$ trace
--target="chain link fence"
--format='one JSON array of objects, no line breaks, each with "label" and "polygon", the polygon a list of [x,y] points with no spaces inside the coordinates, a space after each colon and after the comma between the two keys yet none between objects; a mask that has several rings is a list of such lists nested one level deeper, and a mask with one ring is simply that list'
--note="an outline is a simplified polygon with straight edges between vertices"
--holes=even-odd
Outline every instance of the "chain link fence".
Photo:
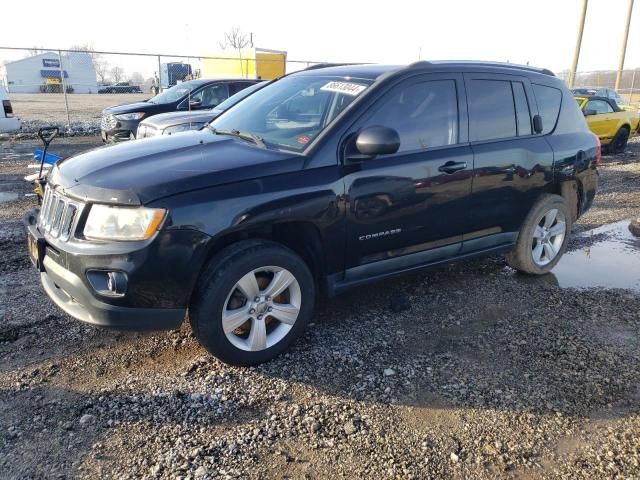
[{"label": "chain link fence", "polygon": [[286,52],[256,48],[249,51],[230,52],[228,56],[195,56],[107,52],[83,50],[68,50],[37,48],[29,49],[6,47],[0,47],[0,85],[8,92],[15,115],[22,119],[22,132],[35,132],[40,126],[57,125],[69,133],[98,133],[102,109],[113,105],[144,100],[181,82],[199,78],[258,78],[269,79],[323,62],[316,61],[287,59]]},{"label": "chain link fence", "polygon": [[[230,52],[225,56],[195,56],[107,52],[75,49],[67,50],[36,48],[30,49],[7,47],[0,47],[0,83],[8,92],[15,114],[22,119],[23,132],[33,132],[42,126],[56,125],[71,133],[98,133],[102,109],[109,106],[148,99],[160,91],[187,80],[198,78],[272,78],[324,62],[288,59],[285,52],[256,48],[249,51]],[[616,71],[577,72],[574,87],[615,87]],[[640,70],[624,70],[619,93],[636,106],[640,101]],[[568,80],[569,71],[556,73],[561,78]]]}]

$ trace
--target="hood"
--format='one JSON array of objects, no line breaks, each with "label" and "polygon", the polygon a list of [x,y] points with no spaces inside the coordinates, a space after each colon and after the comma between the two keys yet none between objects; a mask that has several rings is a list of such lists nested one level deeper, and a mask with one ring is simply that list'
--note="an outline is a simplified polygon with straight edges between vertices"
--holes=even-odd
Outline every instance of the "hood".
[{"label": "hood", "polygon": [[104,109],[102,114],[117,114],[133,112],[140,111],[145,111],[154,105],[148,102],[136,102],[132,103],[128,103],[119,105],[112,106]]},{"label": "hood", "polygon": [[199,111],[187,111],[164,113],[151,116],[142,122],[146,125],[150,125],[160,129],[163,129],[169,126],[177,125],[191,122],[196,123],[204,123],[209,122],[215,118],[216,114],[214,114],[212,110],[201,110]]},{"label": "hood", "polygon": [[126,205],[145,204],[163,197],[208,187],[301,170],[305,157],[291,153],[264,149],[243,140],[227,136],[215,135],[206,129],[201,131],[192,131],[175,135],[150,138],[98,148],[60,162],[53,169],[49,181],[52,185],[62,187],[66,193],[83,200]]}]

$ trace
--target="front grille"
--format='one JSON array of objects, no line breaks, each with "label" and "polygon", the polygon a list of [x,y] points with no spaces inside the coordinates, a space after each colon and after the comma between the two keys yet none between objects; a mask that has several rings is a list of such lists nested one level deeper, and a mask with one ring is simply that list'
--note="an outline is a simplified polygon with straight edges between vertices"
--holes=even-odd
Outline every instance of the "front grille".
[{"label": "front grille", "polygon": [[38,220],[38,228],[43,233],[48,233],[51,237],[66,241],[73,235],[74,229],[84,204],[67,198],[60,193],[46,186]]},{"label": "front grille", "polygon": [[115,119],[114,115],[108,114],[110,115],[103,115],[101,119],[101,129],[107,131],[111,130],[116,127],[117,122],[116,117]]}]

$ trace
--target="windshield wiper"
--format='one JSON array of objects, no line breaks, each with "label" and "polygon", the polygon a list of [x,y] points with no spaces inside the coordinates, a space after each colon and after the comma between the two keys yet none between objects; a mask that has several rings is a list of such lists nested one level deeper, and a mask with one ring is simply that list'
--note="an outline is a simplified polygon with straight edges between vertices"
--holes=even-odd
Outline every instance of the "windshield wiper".
[{"label": "windshield wiper", "polygon": [[245,140],[249,141],[262,148],[268,148],[263,139],[259,136],[250,132],[242,132],[236,129],[228,130],[219,130],[209,125],[208,124],[208,128],[215,134],[220,135],[227,135],[236,137]]}]

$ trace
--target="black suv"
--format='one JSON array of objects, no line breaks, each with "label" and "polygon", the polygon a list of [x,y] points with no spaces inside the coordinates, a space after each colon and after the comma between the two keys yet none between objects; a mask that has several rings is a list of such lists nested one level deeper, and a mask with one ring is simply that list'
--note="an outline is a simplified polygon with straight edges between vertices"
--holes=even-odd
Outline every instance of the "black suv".
[{"label": "black suv", "polygon": [[200,79],[184,82],[170,88],[147,100],[113,106],[102,110],[101,129],[102,140],[106,143],[112,143],[135,139],[140,121],[160,113],[209,109],[214,108],[232,95],[260,81],[259,80],[243,79],[223,79],[215,80]]},{"label": "black suv", "polygon": [[408,66],[357,65],[309,69],[282,77],[222,114],[205,129],[97,149],[63,161],[53,167],[40,211],[27,216],[29,249],[47,294],[68,314],[92,324],[131,329],[177,328],[187,313],[196,337],[212,354],[233,365],[253,365],[270,359],[291,345],[309,322],[317,297],[401,273],[481,255],[505,253],[509,265],[522,272],[540,275],[552,269],[565,250],[572,223],[590,207],[596,191],[600,144],[589,130],[570,91],[550,71],[504,64],[457,62],[422,62]]}]

